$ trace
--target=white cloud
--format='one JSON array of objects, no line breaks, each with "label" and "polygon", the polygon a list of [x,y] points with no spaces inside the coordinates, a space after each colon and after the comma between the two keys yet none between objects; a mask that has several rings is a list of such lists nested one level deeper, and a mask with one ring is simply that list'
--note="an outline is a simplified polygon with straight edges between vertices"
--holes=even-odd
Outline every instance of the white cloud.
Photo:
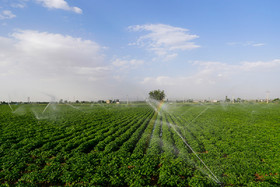
[{"label": "white cloud", "polygon": [[230,64],[219,62],[212,62],[196,61],[192,63],[192,69],[196,69],[194,73],[183,76],[168,76],[162,75],[154,77],[146,77],[142,79],[141,84],[150,89],[160,88],[165,90],[169,97],[178,97],[201,98],[207,99],[208,97],[222,99],[227,95],[252,99],[253,98],[262,98],[267,90],[274,90],[274,93],[279,93],[279,90],[276,86],[279,80],[278,80],[277,76],[280,69],[280,59],[276,59],[271,61],[243,62],[236,64]]},{"label": "white cloud", "polygon": [[101,62],[103,57],[99,53],[102,47],[93,41],[88,40],[84,40],[80,38],[75,38],[70,36],[45,32],[41,32],[30,30],[25,30],[14,33],[11,36],[17,41],[14,47],[18,50],[19,54],[24,54],[25,58],[32,58],[34,62],[34,60],[39,60],[43,63],[51,63],[57,67],[60,66],[64,67],[67,66],[75,66],[76,64],[83,65],[89,65],[92,63]]},{"label": "white cloud", "polygon": [[42,4],[44,5],[42,6],[52,9],[61,9],[69,11],[72,11],[79,14],[82,14],[82,9],[81,9],[77,7],[73,7],[69,6],[67,2],[64,0],[35,0],[38,2]]},{"label": "white cloud", "polygon": [[178,55],[177,53],[172,53],[174,54],[168,54],[165,58],[166,61],[168,61],[176,58]]},{"label": "white cloud", "polygon": [[260,47],[266,45],[263,43],[257,43],[253,41],[248,41],[246,42],[242,45],[247,46],[256,47]]},{"label": "white cloud", "polygon": [[241,70],[247,71],[260,70],[274,70],[272,69],[276,68],[280,66],[280,59],[275,59],[275,60],[267,62],[260,61],[254,62],[244,62],[239,66]]},{"label": "white cloud", "polygon": [[[178,84],[178,83],[182,78],[180,77],[174,78],[167,76],[159,76],[157,77],[148,77],[144,78],[144,80],[140,83],[145,84],[147,84],[152,83],[159,86],[171,86],[177,84]],[[174,81],[175,80],[177,81]]]},{"label": "white cloud", "polygon": [[262,43],[256,43],[252,44],[253,47],[257,47],[264,46],[266,44]]},{"label": "white cloud", "polygon": [[0,87],[6,88],[1,91],[1,95],[7,95],[13,92],[14,89],[16,93],[26,93],[32,95],[33,92],[37,92],[51,93],[58,96],[69,96],[77,95],[89,97],[92,93],[92,97],[99,92],[106,83],[107,79],[111,76],[111,70],[110,65],[104,62],[104,56],[102,52],[102,46],[91,40],[85,40],[66,35],[28,30],[23,30],[11,34],[9,38],[4,37],[0,37]]},{"label": "white cloud", "polygon": [[16,8],[25,8],[26,6],[25,2],[23,1],[17,3],[13,3],[12,2],[11,7]]},{"label": "white cloud", "polygon": [[234,46],[245,46],[256,47],[260,47],[266,45],[264,43],[260,43],[252,41],[247,41],[245,42],[228,42],[227,45]]},{"label": "white cloud", "polygon": [[274,59],[276,60],[269,61],[265,61],[247,62],[242,62],[238,64],[230,64],[219,62],[214,62],[208,61],[210,62],[200,61],[196,61],[192,63],[194,64],[203,67],[203,69],[207,69],[213,71],[247,71],[245,72],[252,71],[250,72],[257,71],[268,71],[266,70],[272,71],[276,68],[279,68],[280,66],[280,59]]},{"label": "white cloud", "polygon": [[[164,58],[176,57],[178,55],[173,51],[182,51],[194,49],[200,47],[200,46],[191,41],[198,38],[198,36],[196,35],[192,35],[187,32],[190,30],[184,28],[169,26],[171,25],[159,24],[151,24],[147,25],[137,25],[128,27],[129,30],[132,31],[138,32],[145,31],[149,33],[138,38],[137,42],[136,42],[129,45],[136,45],[144,47],[148,50],[152,51],[153,52],[158,56]],[[173,54],[168,54],[171,53]]]},{"label": "white cloud", "polygon": [[9,10],[3,10],[0,14],[0,20],[9,19],[15,18],[17,16],[15,15]]},{"label": "white cloud", "polygon": [[121,68],[122,69],[133,68],[131,69],[138,67],[140,65],[144,64],[144,61],[143,60],[133,59],[122,59],[116,58],[118,59],[113,60],[112,64],[117,67]]}]

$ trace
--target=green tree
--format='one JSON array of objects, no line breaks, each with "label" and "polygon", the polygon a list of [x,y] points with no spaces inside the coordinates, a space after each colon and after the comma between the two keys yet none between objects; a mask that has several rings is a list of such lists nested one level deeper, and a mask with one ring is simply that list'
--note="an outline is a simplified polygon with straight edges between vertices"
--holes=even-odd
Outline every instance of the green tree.
[{"label": "green tree", "polygon": [[280,99],[278,98],[275,99],[271,102],[276,103],[280,103]]},{"label": "green tree", "polygon": [[161,101],[165,98],[165,94],[163,89],[162,91],[158,89],[159,90],[150,91],[149,93],[149,97],[152,99],[159,100],[157,101]]}]

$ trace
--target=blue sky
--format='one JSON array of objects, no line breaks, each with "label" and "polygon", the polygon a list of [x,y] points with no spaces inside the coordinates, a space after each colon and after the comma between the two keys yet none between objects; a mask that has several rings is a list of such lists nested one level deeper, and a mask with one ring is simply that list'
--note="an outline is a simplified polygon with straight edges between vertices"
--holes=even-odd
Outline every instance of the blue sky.
[{"label": "blue sky", "polygon": [[147,1],[119,0],[104,1],[88,0],[0,0],[0,100],[19,100],[26,101],[28,96],[33,100],[67,99],[92,100],[114,98],[129,99],[145,98],[150,90],[157,89],[164,89],[168,98],[195,99],[224,99],[226,95],[232,98],[259,99],[264,98],[269,90],[271,98],[280,97],[280,88],[276,86],[280,78],[280,56],[279,51],[280,15],[279,10],[280,2],[276,0],[267,1],[263,0],[211,0],[207,1],[197,0],[176,0],[172,1],[162,0]]}]

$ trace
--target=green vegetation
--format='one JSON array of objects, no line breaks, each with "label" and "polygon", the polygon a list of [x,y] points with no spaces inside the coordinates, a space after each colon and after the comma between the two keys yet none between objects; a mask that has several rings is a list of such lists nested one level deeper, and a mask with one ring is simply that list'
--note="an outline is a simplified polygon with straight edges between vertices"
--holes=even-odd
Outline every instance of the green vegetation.
[{"label": "green vegetation", "polygon": [[192,104],[165,105],[159,114],[146,104],[123,105],[89,104],[50,104],[46,110],[46,105],[12,105],[14,113],[12,113],[8,105],[0,105],[0,184],[17,185],[58,185],[141,186],[150,185],[173,186],[220,186],[213,179],[210,173],[197,158],[193,152],[187,147],[182,138],[187,142],[215,175],[226,186],[280,186],[280,158],[279,154],[280,130],[280,104],[242,104],[208,105]]},{"label": "green vegetation", "polygon": [[149,98],[156,100],[161,101],[165,98],[165,94],[163,89],[162,91],[158,89],[159,90],[150,91],[149,94]]}]

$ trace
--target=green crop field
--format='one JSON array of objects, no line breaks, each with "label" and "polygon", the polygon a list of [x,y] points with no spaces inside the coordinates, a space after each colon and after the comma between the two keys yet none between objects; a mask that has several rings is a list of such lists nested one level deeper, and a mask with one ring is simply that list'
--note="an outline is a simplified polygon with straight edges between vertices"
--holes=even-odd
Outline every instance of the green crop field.
[{"label": "green crop field", "polygon": [[145,103],[125,105],[119,104],[81,104],[71,105],[54,103],[49,105],[31,104],[11,105],[12,109],[7,105],[0,105],[0,185],[37,186],[62,186],[66,185],[89,186],[145,186],[149,185],[168,186],[280,186],[280,104],[164,104],[156,110],[157,106],[151,106]]}]

